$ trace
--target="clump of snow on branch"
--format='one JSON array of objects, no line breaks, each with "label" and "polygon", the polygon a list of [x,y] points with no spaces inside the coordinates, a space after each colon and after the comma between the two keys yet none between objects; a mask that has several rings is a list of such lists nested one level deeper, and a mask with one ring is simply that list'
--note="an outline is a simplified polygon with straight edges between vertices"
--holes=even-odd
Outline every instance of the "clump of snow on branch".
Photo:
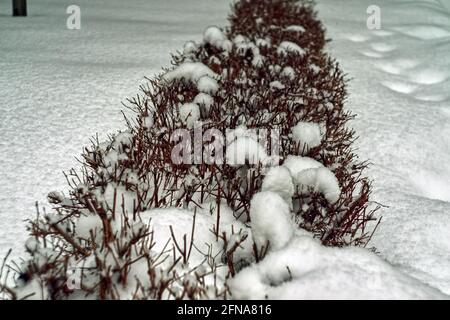
[{"label": "clump of snow on branch", "polygon": [[331,170],[325,167],[318,161],[308,157],[296,156],[289,155],[286,159],[283,164],[289,171],[295,183],[295,185],[299,187],[299,191],[303,193],[307,193],[310,191],[318,192],[322,193],[327,200],[331,203],[335,203],[339,198],[341,192],[338,180]]},{"label": "clump of snow on branch", "polygon": [[296,178],[299,172],[309,169],[323,167],[323,164],[314,159],[307,157],[289,155],[285,160],[283,164],[290,172],[292,176],[292,177]]},{"label": "clump of snow on branch", "polygon": [[286,77],[291,80],[295,79],[296,74],[294,69],[291,67],[286,67],[281,71],[281,75],[285,77]]},{"label": "clump of snow on branch", "polygon": [[306,31],[304,27],[303,26],[295,25],[291,25],[285,28],[286,31],[289,31],[303,33]]},{"label": "clump of snow on branch", "polygon": [[295,43],[290,41],[284,41],[282,42],[281,42],[277,50],[278,54],[283,54],[292,53],[296,54],[301,55],[301,56],[306,54],[305,50]]},{"label": "clump of snow on branch", "polygon": [[185,62],[178,66],[174,69],[166,73],[162,76],[162,80],[170,83],[175,80],[181,80],[189,82],[196,84],[199,79],[204,76],[209,76],[207,77],[213,78],[218,77],[209,67],[202,63],[198,62]]},{"label": "clump of snow on branch", "polygon": [[198,80],[197,85],[198,90],[204,93],[211,94],[213,94],[217,92],[219,88],[218,84],[216,80],[208,76],[203,76]]},{"label": "clump of snow on branch", "polygon": [[183,47],[183,54],[187,56],[193,54],[198,48],[198,47],[196,43],[192,41],[189,41],[185,43]]},{"label": "clump of snow on branch", "polygon": [[223,33],[221,29],[215,26],[210,26],[212,27],[208,27],[204,32],[203,37],[204,44],[205,43],[209,44],[217,48],[221,49],[225,51],[230,51],[232,47],[232,43],[231,41],[227,39],[226,35]]},{"label": "clump of snow on branch", "polygon": [[285,89],[285,85],[283,85],[280,81],[276,80],[277,81],[274,81],[269,84],[271,88],[272,88],[276,89],[281,90]]},{"label": "clump of snow on branch", "polygon": [[282,248],[287,244],[294,234],[294,226],[291,220],[291,212],[288,203],[277,193],[270,191],[264,191],[254,195],[253,199],[251,201],[251,206],[250,210],[252,219],[251,223],[253,239],[258,249],[266,247],[270,249],[277,250]]},{"label": "clump of snow on branch", "polygon": [[295,190],[293,180],[291,175],[289,169],[283,166],[276,166],[270,168],[266,174],[263,181],[261,191],[271,191],[281,196],[286,202],[286,203],[291,204],[293,195]]},{"label": "clump of snow on branch", "polygon": [[214,100],[212,96],[206,93],[202,92],[200,92],[194,99],[193,103],[197,104],[198,105],[204,110],[205,116],[208,116],[210,108],[214,102]]},{"label": "clump of snow on branch", "polygon": [[200,118],[200,109],[198,105],[194,103],[186,103],[181,106],[179,111],[180,113],[180,117],[181,121],[185,124],[187,128],[191,129],[194,128],[195,124]]},{"label": "clump of snow on branch", "polygon": [[322,193],[325,197],[330,203],[334,203],[338,201],[341,193],[338,180],[332,172],[328,168],[324,167],[314,168],[303,170],[298,173],[296,178],[296,182],[302,191],[302,192],[306,192],[310,189],[314,190],[313,191]]},{"label": "clump of snow on branch", "polygon": [[301,121],[296,124],[292,129],[293,140],[298,143],[301,151],[309,151],[309,149],[319,146],[321,144],[322,140],[321,128],[320,128],[319,124],[308,122]]}]

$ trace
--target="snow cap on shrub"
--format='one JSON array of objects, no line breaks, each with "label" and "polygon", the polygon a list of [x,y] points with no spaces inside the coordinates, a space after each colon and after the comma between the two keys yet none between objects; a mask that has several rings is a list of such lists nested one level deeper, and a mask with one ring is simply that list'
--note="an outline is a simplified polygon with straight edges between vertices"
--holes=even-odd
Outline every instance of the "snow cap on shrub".
[{"label": "snow cap on shrub", "polygon": [[275,89],[282,90],[286,88],[285,85],[283,85],[280,81],[276,80],[277,81],[273,81],[268,85],[273,89]]},{"label": "snow cap on shrub", "polygon": [[200,78],[197,83],[197,87],[199,91],[205,93],[209,94],[213,94],[217,92],[219,88],[218,84],[216,80],[206,75]]},{"label": "snow cap on shrub", "polygon": [[322,140],[322,136],[319,124],[316,123],[300,121],[292,129],[293,140],[298,143],[300,148],[300,152],[304,151],[308,152],[310,148],[316,147],[320,145]]},{"label": "snow cap on shrub", "polygon": [[323,166],[321,163],[314,159],[307,157],[288,155],[283,164],[283,166],[284,166],[289,169],[293,178],[296,178],[297,174],[302,171],[307,169],[314,168],[318,168]]},{"label": "snow cap on shrub", "polygon": [[277,193],[270,191],[264,191],[254,195],[251,201],[250,211],[252,232],[253,239],[258,249],[265,247],[269,242],[269,249],[278,250],[284,247],[289,241],[293,237],[295,228],[291,219],[291,212],[289,206],[283,198]]},{"label": "snow cap on shrub", "polygon": [[142,118],[142,126],[146,129],[150,129],[154,124],[154,118],[153,114],[150,113],[148,116]]},{"label": "snow cap on shrub", "polygon": [[291,25],[285,28],[286,31],[297,32],[301,33],[305,32],[305,28],[303,26],[297,25]]},{"label": "snow cap on shrub", "polygon": [[201,92],[195,97],[193,102],[201,107],[202,113],[204,112],[205,116],[208,116],[210,109],[214,102],[214,99],[208,94]]},{"label": "snow cap on shrub", "polygon": [[306,54],[305,50],[295,43],[290,41],[284,41],[282,42],[281,42],[277,50],[278,55],[279,54],[294,53],[302,56]]},{"label": "snow cap on shrub", "polygon": [[288,66],[282,69],[281,75],[288,78],[288,79],[292,80],[296,79],[295,78],[296,73],[295,70],[291,67]]},{"label": "snow cap on shrub", "polygon": [[185,55],[189,55],[195,53],[195,52],[198,48],[197,44],[196,43],[192,41],[189,41],[185,43],[183,47],[183,54]]},{"label": "snow cap on shrub", "polygon": [[211,45],[219,49],[226,51],[230,51],[232,48],[232,42],[228,40],[226,36],[222,31],[221,29],[216,26],[210,26],[204,31],[203,38],[204,43],[210,44]]},{"label": "snow cap on shrub", "polygon": [[200,109],[198,105],[194,103],[186,103],[181,106],[179,111],[180,115],[180,120],[185,124],[187,128],[191,129],[194,128],[195,123],[200,119]]},{"label": "snow cap on shrub", "polygon": [[340,196],[341,191],[339,185],[339,183],[332,171],[325,167],[321,167],[319,168],[315,168],[304,170],[298,173],[296,181],[299,186],[300,186],[301,190],[306,192],[307,188],[312,188],[314,191],[322,193],[327,200],[331,203],[334,203],[338,201]]},{"label": "snow cap on shrub", "polygon": [[169,83],[175,80],[179,80],[188,81],[192,82],[196,84],[199,79],[204,76],[208,76],[212,78],[218,77],[209,67],[204,64],[200,62],[186,62],[181,64],[172,70],[167,72],[162,76],[162,80],[163,80]]},{"label": "snow cap on shrub", "polygon": [[288,204],[292,204],[292,197],[294,193],[294,186],[290,172],[286,167],[280,166],[277,166],[270,168],[265,177],[262,184],[262,191],[271,191],[276,193],[282,197]]}]

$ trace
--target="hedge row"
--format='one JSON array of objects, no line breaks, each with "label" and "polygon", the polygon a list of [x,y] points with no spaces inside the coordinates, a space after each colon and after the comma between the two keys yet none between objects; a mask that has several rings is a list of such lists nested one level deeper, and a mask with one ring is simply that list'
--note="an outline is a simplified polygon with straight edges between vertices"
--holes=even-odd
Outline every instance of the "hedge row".
[{"label": "hedge row", "polygon": [[[229,298],[225,278],[220,285],[214,265],[208,274],[179,267],[188,264],[190,249],[178,243],[173,245],[168,264],[152,251],[154,242],[152,230],[140,220],[141,213],[154,208],[178,207],[195,211],[207,202],[223,203],[233,211],[235,219],[251,228],[250,200],[263,188],[263,180],[271,167],[285,164],[286,159],[313,159],[328,169],[337,180],[339,192],[334,200],[327,196],[327,185],[297,186],[291,197],[291,209],[299,228],[309,230],[327,246],[365,245],[371,234],[366,228],[368,222],[374,219],[374,208],[369,203],[370,183],[362,173],[367,164],[358,160],[351,147],[356,133],[345,125],[354,116],[344,108],[346,93],[344,76],[337,63],[324,52],[325,32],[310,2],[261,0],[243,0],[234,5],[227,29],[207,28],[202,44],[187,43],[182,52],[173,56],[173,67],[148,81],[137,97],[128,100],[127,106],[136,113],[136,118],[127,120],[128,130],[113,136],[106,142],[94,141],[86,150],[81,174],[73,170],[67,176],[71,191],[68,197],[55,192],[49,194],[49,201],[54,204],[53,212],[30,222],[30,238],[25,245],[31,256],[20,269],[16,288],[3,287],[3,292],[12,297],[22,297],[33,288],[41,292],[40,298],[59,299],[84,296],[102,299],[124,298],[124,290],[130,298]],[[252,162],[247,153],[245,163],[207,163],[204,154],[217,155],[214,140],[200,144],[201,161],[180,154],[173,155],[180,141],[174,138],[182,128],[191,133],[192,143],[199,139],[192,133],[200,121],[203,132],[212,129],[237,135],[244,129],[263,129],[277,136],[264,151],[268,154],[275,142],[279,145],[278,156]],[[236,265],[233,255],[243,240],[252,241],[243,235],[230,247],[230,235],[220,234],[217,220],[216,239],[224,244],[224,253],[219,262],[227,267],[230,278],[244,266],[264,258],[265,251],[253,245],[253,255],[242,264]],[[83,280],[76,289],[68,286],[70,266],[81,262],[89,266],[83,274]],[[80,220],[93,216],[98,217],[102,227],[80,235]],[[145,261],[144,280],[131,274],[136,261]],[[293,130],[300,122],[304,129],[298,138]],[[190,143],[182,145],[182,151],[196,151]],[[303,138],[302,134],[321,135],[318,140]]]}]

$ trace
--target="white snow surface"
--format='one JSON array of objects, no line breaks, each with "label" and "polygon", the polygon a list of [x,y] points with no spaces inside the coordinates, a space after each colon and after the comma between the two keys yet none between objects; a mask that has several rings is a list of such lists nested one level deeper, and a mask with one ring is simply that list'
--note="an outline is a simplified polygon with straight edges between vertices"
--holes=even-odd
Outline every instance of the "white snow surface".
[{"label": "white snow surface", "polygon": [[35,217],[35,200],[49,209],[46,198],[48,192],[54,190],[67,190],[66,181],[61,171],[80,166],[76,160],[93,135],[99,134],[100,139],[125,127],[121,110],[121,102],[137,93],[138,88],[144,77],[160,73],[162,67],[170,66],[170,53],[180,49],[187,40],[201,41],[203,31],[208,24],[226,25],[229,2],[218,0],[192,0],[188,1],[170,0],[130,0],[125,2],[118,0],[80,0],[75,3],[81,8],[81,30],[67,30],[66,25],[66,8],[75,2],[66,0],[28,0],[28,18],[11,18],[11,1],[0,1],[0,107],[2,114],[0,118],[0,145],[2,154],[0,161],[0,258],[12,247],[17,254],[21,252],[26,235],[24,219]]},{"label": "white snow surface", "polygon": [[[172,228],[175,239],[178,243],[183,243],[183,237],[186,236],[188,249],[191,244],[192,228],[194,225],[194,237],[192,238],[193,244],[190,258],[188,263],[190,268],[196,268],[202,265],[206,258],[208,253],[213,257],[220,266],[224,245],[222,238],[217,239],[213,231],[216,230],[217,222],[217,205],[213,203],[202,204],[204,210],[196,210],[195,215],[192,211],[174,208],[160,209],[154,209],[141,213],[140,216],[144,223],[149,223],[150,229],[154,232],[155,244],[154,251],[157,255],[164,250],[168,250],[168,255],[172,254],[171,250],[174,243],[172,236],[171,229]],[[238,248],[234,257],[237,262],[240,258],[251,256],[252,249],[251,234],[251,230],[242,223],[234,218],[231,210],[224,205],[220,205],[220,233],[225,232],[229,238],[233,233],[250,235]],[[220,274],[225,278],[227,269],[222,263]]]},{"label": "white snow surface", "polygon": [[328,47],[330,54],[337,59],[349,78],[349,97],[345,107],[359,116],[351,123],[360,138],[356,141],[357,153],[363,159],[369,159],[373,164],[366,173],[375,181],[373,199],[389,207],[380,210],[379,214],[384,217],[370,245],[375,246],[380,256],[395,266],[399,270],[450,295],[450,87],[450,1],[421,0],[407,1],[380,0],[375,3],[381,8],[381,30],[369,30],[366,25],[366,9],[375,2],[368,0],[318,0],[318,16],[324,23],[331,41]]},{"label": "white snow surface", "polygon": [[[384,217],[371,242],[378,254],[362,248],[325,248],[304,231],[294,230],[285,198],[292,185],[273,182],[271,190],[256,194],[251,206],[256,218],[252,223],[255,233],[249,238],[268,240],[275,244],[263,260],[242,270],[229,283],[234,298],[341,298],[448,299],[450,294],[450,59],[450,1],[417,0],[409,1],[378,0],[382,15],[382,29],[371,31],[366,26],[366,8],[373,4],[370,0],[318,0],[319,18],[323,20],[329,36],[333,40],[327,48],[350,78],[347,108],[359,116],[351,123],[360,138],[356,144],[358,156],[374,163],[367,172],[374,181],[374,199],[388,206],[379,212]],[[52,190],[66,190],[66,182],[61,172],[79,164],[72,158],[78,155],[91,136],[98,132],[101,138],[124,127],[119,104],[124,97],[134,95],[143,76],[159,73],[160,67],[169,65],[169,53],[180,48],[186,40],[202,40],[202,31],[206,25],[225,25],[229,7],[228,1],[198,0],[183,2],[172,0],[157,1],[129,0],[125,9],[119,0],[77,1],[82,10],[82,30],[76,31],[65,29],[65,8],[72,3],[58,0],[37,0],[29,3],[30,16],[26,18],[10,18],[10,2],[0,2],[0,106],[3,115],[0,121],[2,156],[0,162],[0,227],[0,255],[13,246],[19,253],[27,237],[22,219],[34,217],[34,200],[45,202],[45,195]],[[168,226],[172,224],[178,237],[189,233],[193,218],[192,211],[177,209],[157,209],[143,213],[143,219],[148,219],[158,234],[159,244],[170,237]],[[328,170],[315,160],[302,157],[288,157],[283,166],[295,177],[304,170]],[[199,241],[212,242],[210,230],[215,221],[214,214],[198,212]],[[238,227],[250,232],[243,224],[235,220],[231,212],[226,210],[220,228]],[[216,77],[208,72],[195,73],[199,68],[190,68],[183,79],[196,82],[203,76]],[[247,137],[241,137],[232,143],[259,151],[259,147]],[[293,51],[302,54],[301,48],[292,43],[283,43],[279,52]],[[82,233],[97,222],[87,218],[79,224]],[[248,239],[240,254],[245,258],[252,254]],[[209,41],[213,42],[220,38],[216,30]],[[195,43],[190,43],[184,51],[192,50]],[[248,152],[245,157],[255,157],[254,152]],[[217,43],[229,45],[224,38]],[[117,160],[111,155],[111,163]]]},{"label": "white snow surface", "polygon": [[283,250],[269,252],[261,262],[243,270],[234,278],[228,282],[234,299],[381,299],[443,299],[447,297],[437,290],[403,274],[387,263],[365,249],[357,248],[326,248],[306,233],[299,230],[295,236]]}]

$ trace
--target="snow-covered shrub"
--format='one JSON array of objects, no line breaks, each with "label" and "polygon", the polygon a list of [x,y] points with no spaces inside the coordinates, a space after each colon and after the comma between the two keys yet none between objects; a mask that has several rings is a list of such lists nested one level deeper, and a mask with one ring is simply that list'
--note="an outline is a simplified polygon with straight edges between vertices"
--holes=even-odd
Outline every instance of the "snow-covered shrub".
[{"label": "snow-covered shrub", "polygon": [[[336,63],[323,52],[325,42],[324,31],[311,6],[294,1],[243,0],[235,4],[228,29],[207,28],[202,43],[188,42],[173,60],[174,67],[149,81],[137,97],[128,99],[128,107],[136,112],[136,119],[126,119],[128,129],[101,143],[95,140],[85,151],[82,172],[71,171],[67,176],[70,188],[70,195],[48,194],[55,210],[30,222],[30,239],[25,247],[31,257],[22,264],[16,288],[1,287],[9,297],[21,297],[40,287],[35,297],[57,299],[89,297],[100,299],[176,299],[229,298],[227,281],[245,267],[264,258],[265,253],[285,247],[299,228],[306,230],[327,246],[364,245],[371,235],[364,227],[373,217],[373,209],[369,205],[370,184],[362,175],[365,164],[358,161],[351,148],[355,133],[345,125],[353,116],[342,108],[346,96],[344,76]],[[199,126],[205,132],[213,129],[224,133],[228,131],[226,160],[242,159],[238,162],[205,162],[206,155],[222,153],[214,142],[200,143],[195,131]],[[266,145],[261,143],[244,129],[264,129],[280,138]],[[187,143],[181,144],[174,137],[182,129],[188,129]],[[279,143],[278,155],[271,152],[275,143]]]}]

